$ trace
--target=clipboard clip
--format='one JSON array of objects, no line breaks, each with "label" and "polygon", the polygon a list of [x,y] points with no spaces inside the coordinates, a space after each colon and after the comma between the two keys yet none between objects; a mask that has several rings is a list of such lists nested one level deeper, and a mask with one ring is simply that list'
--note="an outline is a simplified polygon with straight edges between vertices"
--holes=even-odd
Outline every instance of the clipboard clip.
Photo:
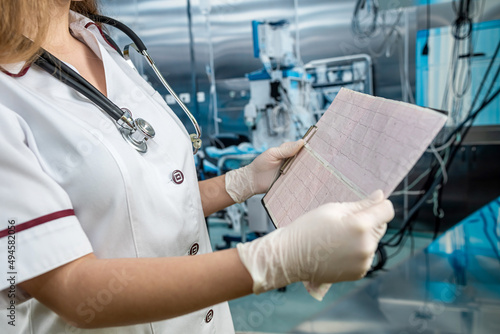
[{"label": "clipboard clip", "polygon": [[[302,149],[303,148],[294,156],[286,159],[284,163],[280,169],[280,174],[284,175],[292,164],[295,159]],[[307,131],[305,135],[304,135],[302,139],[304,139],[305,143],[308,143],[309,141],[314,135],[317,132],[318,128],[316,125],[312,125]]]}]

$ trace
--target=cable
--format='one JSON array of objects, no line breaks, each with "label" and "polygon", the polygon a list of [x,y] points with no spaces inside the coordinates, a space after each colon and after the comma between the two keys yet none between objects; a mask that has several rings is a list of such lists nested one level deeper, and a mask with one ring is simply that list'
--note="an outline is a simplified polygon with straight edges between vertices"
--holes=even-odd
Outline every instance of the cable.
[{"label": "cable", "polygon": [[[351,27],[354,34],[364,39],[372,36],[375,34],[377,26],[378,14],[379,5],[377,0],[358,0],[355,6]],[[367,28],[363,29],[360,22],[360,14],[361,10],[365,9],[365,5],[367,8],[366,13],[370,14],[370,8],[371,10],[371,21]],[[370,6],[369,2],[372,2],[373,6]]]},{"label": "cable", "polygon": [[469,11],[469,16],[472,18],[477,19],[477,21],[481,21],[482,13],[483,15],[484,8],[486,4],[486,0],[475,0],[477,1],[472,1],[474,2],[470,3],[475,5],[471,7],[474,9],[470,10]]},{"label": "cable", "polygon": [[432,240],[435,240],[437,238],[444,215],[444,211],[441,207],[443,190],[444,188],[444,184],[440,183],[436,188],[434,192],[434,200],[435,198],[434,207],[434,214],[435,218],[434,231]]},{"label": "cable", "polygon": [[[409,195],[419,195],[425,193],[425,190],[412,191],[408,191],[411,189],[415,186],[428,174],[429,174],[432,169],[432,167],[431,167],[426,170],[419,176],[404,190],[392,193],[391,196],[400,195],[406,193]],[[448,159],[449,154],[448,150],[446,153],[445,151],[445,157],[442,159],[444,163],[446,163]]]},{"label": "cable", "polygon": [[460,5],[458,13],[456,9],[456,4],[452,1],[452,5],[457,15],[457,17],[453,24],[452,29],[452,33],[456,40],[461,40],[469,38],[472,32],[472,20],[469,13],[470,3],[471,0],[460,0]]},{"label": "cable", "polygon": [[[379,21],[379,5],[378,0],[358,0],[355,6],[351,24],[351,28],[355,36],[363,40],[374,38],[379,26],[378,19]],[[397,31],[397,27],[401,19],[403,11],[402,9],[398,9],[398,14],[393,23],[390,27],[386,28],[386,16],[389,11],[384,11],[381,15],[383,22],[380,26],[384,36],[379,49],[377,50],[370,50],[373,57],[379,57],[385,53],[387,57],[391,55],[391,45],[395,44],[398,40],[400,35]],[[364,12],[368,13],[361,19],[361,14],[365,8],[367,8]],[[369,19],[369,23],[363,27],[363,23]],[[395,36],[390,44],[388,44],[393,36]]]},{"label": "cable", "polygon": [[[460,123],[448,136],[444,141],[445,144],[440,147],[444,152],[444,159],[434,161],[432,166],[419,177],[417,184],[426,174],[430,174],[423,188],[425,193],[419,196],[399,230],[386,241],[380,242],[379,247],[395,247],[400,246],[404,239],[406,230],[411,230],[413,221],[420,208],[427,200],[431,194],[435,194],[435,190],[438,190],[437,197],[437,228],[435,225],[435,236],[437,236],[436,229],[439,228],[440,221],[439,219],[440,199],[443,189],[443,172],[439,173],[441,169],[443,171],[449,168],[455,157],[474,120],[480,112],[486,108],[490,103],[500,95],[500,89],[497,89],[491,96],[490,94],[500,73],[500,66],[497,70],[480,106],[474,110],[474,107],[484,87],[484,84],[488,78],[500,48],[500,40],[496,50],[484,75],[480,86],[476,93],[472,104],[469,110],[467,118]],[[437,153],[435,146],[433,152]],[[456,141],[455,146],[451,144]],[[413,182],[412,187],[417,183]],[[406,190],[410,189],[410,185]]]},{"label": "cable", "polygon": [[422,190],[417,191],[401,190],[402,191],[397,191],[393,192],[390,196],[392,197],[393,196],[408,195],[412,196],[413,195],[420,195],[424,193],[424,191]]},{"label": "cable", "polygon": [[[468,113],[468,117],[452,131],[444,141],[446,143],[453,139],[453,137],[457,135],[463,127],[471,118],[471,114],[482,91],[485,83],[488,77],[497,56],[500,50],[500,42],[499,42],[492,57],[490,61],[487,69],[484,75],[480,85],[476,93]],[[498,69],[495,77],[498,77]],[[488,92],[491,92],[491,84]],[[492,84],[494,84],[495,80],[492,80]],[[486,94],[484,98],[486,100],[487,96]]]},{"label": "cable", "polygon": [[297,61],[299,66],[303,66],[303,61],[301,57],[300,42],[299,18],[298,9],[299,9],[298,0],[294,0],[294,9],[295,29],[295,50]]},{"label": "cable", "polygon": [[[446,169],[446,165],[443,160],[442,158],[436,150],[435,150],[433,142],[432,144],[431,142],[430,146],[433,154],[435,155],[436,159],[440,165],[441,166],[440,170],[443,175],[443,179],[444,183],[447,183],[448,178]],[[439,173],[439,170],[438,171]]]},{"label": "cable", "polygon": [[[459,99],[463,98],[469,89],[471,85],[471,64],[473,52],[472,41],[472,35],[470,34],[468,38],[460,40],[455,40],[454,44],[459,43],[456,49],[454,48],[455,52],[454,56],[454,67],[452,73],[452,87],[455,98]],[[468,51],[466,54],[467,56],[465,60],[461,58],[460,51],[464,43],[468,43],[465,47]],[[457,80],[457,75],[461,61],[466,63],[460,68],[461,70]],[[461,89],[460,89],[459,85],[462,85]],[[462,77],[465,76],[465,79]]]},{"label": "cable", "polygon": [[[464,117],[463,106],[464,101],[462,99],[465,93],[470,90],[471,82],[471,60],[474,55],[473,51],[475,42],[477,44],[477,39],[473,39],[473,18],[481,18],[484,10],[485,0],[479,0],[475,2],[468,0],[462,0],[451,3],[456,16],[456,19],[452,26],[452,34],[454,38],[454,42],[452,52],[452,60],[450,63],[447,80],[445,84],[445,90],[441,105],[441,109],[446,110],[450,110],[451,119],[456,125]],[[450,99],[448,94],[450,81],[455,99]],[[461,26],[465,27],[465,21],[467,24],[466,28],[460,28]]]},{"label": "cable", "polygon": [[403,57],[404,51],[404,46],[402,45],[401,44],[400,49],[401,49],[399,53],[399,67],[400,77],[401,87],[403,94],[406,89],[407,93],[406,95],[409,97],[409,102],[416,105],[415,101],[411,87],[408,70],[404,65],[404,61]]},{"label": "cable", "polygon": [[428,47],[430,32],[430,0],[427,0],[426,11],[426,21],[427,27],[426,25],[427,31],[426,38],[426,42],[422,51],[422,55],[428,55],[429,47]]},{"label": "cable", "polygon": [[371,269],[368,271],[366,275],[368,276],[377,271],[382,270],[384,266],[388,259],[387,254],[384,248],[379,245],[376,250],[375,252],[375,256],[374,261],[375,259],[375,265],[372,265]]},{"label": "cable", "polygon": [[[435,192],[434,203],[434,214],[436,218],[434,227],[434,231],[433,240],[437,237],[444,213],[441,208],[441,204],[443,189],[446,182],[446,178],[443,178],[442,182],[440,183]],[[481,86],[476,95],[473,103],[466,119],[463,124],[466,124],[471,116],[470,113],[479,95],[482,90],[483,84],[485,80],[489,74],[490,66],[489,66],[485,76],[483,78]],[[488,97],[499,75],[500,71],[500,65],[495,74],[491,84],[485,96],[485,100]],[[477,112],[472,119],[471,117],[471,123],[465,130],[464,137],[466,134],[472,126],[472,120],[477,116]],[[453,152],[453,156],[458,150],[458,145]],[[497,45],[500,46],[500,43]],[[492,64],[490,61],[490,65]],[[496,52],[495,55],[496,58]]]},{"label": "cable", "polygon": [[[448,141],[443,144],[439,146],[434,149],[437,153],[438,152],[445,150],[451,146],[452,144],[456,139],[457,138],[453,136],[457,134],[452,135]],[[434,151],[426,148],[426,152],[431,153]]]},{"label": "cable", "polygon": [[[395,44],[402,39],[401,34],[398,29],[398,26],[402,16],[403,10],[398,10],[398,14],[394,22],[390,28],[386,29],[384,28],[385,24],[385,13],[384,16],[384,24],[382,29],[384,30],[384,38],[381,43],[379,50],[370,50],[371,55],[376,58],[382,56],[384,53],[388,58],[391,54],[390,50],[391,46]],[[388,44],[390,40],[393,35],[395,36],[390,44]]]},{"label": "cable", "polygon": [[[409,228],[411,222],[416,214],[420,208],[425,202],[432,192],[436,187],[442,180],[442,174],[438,174],[434,179],[434,180],[427,189],[425,194],[420,197],[409,212],[408,217],[404,222],[403,225],[397,233],[392,236],[389,240],[385,242],[381,242],[382,246],[389,246],[399,245],[404,235],[404,231]],[[474,118],[500,94],[500,89],[498,89],[493,95],[492,97],[482,103],[482,104],[470,117]],[[451,153],[450,158],[448,162],[446,167],[448,168],[461,145],[461,143],[466,136],[470,128],[471,127],[467,127],[464,132],[459,143],[455,146],[453,151]],[[391,242],[397,237],[399,237],[398,241],[393,245]]]},{"label": "cable", "polygon": [[[458,17],[452,28],[452,34],[454,38],[448,75],[442,102],[441,109],[446,110],[451,108],[447,107],[449,99],[449,86],[451,85],[453,95],[455,99],[451,101],[452,106],[450,115],[454,125],[455,124],[460,121],[461,100],[471,87],[472,76],[471,71],[471,63],[473,52],[472,29],[472,20],[470,20],[470,28],[468,33],[463,35],[458,35],[457,30],[461,30],[456,25],[462,21],[461,17],[466,17],[469,15],[461,10],[461,14],[457,14]],[[465,60],[462,56],[463,52],[466,55]],[[463,48],[467,51],[462,52]],[[461,3],[461,9],[463,6]]]},{"label": "cable", "polygon": [[[476,101],[481,94],[485,82],[491,70],[493,64],[500,49],[500,41],[499,41],[496,48],[494,55],[491,59],[482,81],[471,106],[469,110],[468,116],[462,123],[457,126],[453,132],[449,134],[449,136],[444,141],[447,142],[464,127],[467,123],[469,121],[473,118],[474,113],[472,111],[475,105]],[[492,81],[488,92],[485,96],[483,101],[486,101],[493,85],[495,84],[495,80],[499,74],[500,67],[499,67]]]},{"label": "cable", "polygon": [[395,257],[396,255],[400,253],[403,248],[404,244],[405,245],[409,235],[408,233],[405,237],[398,246],[397,250],[393,253],[387,257],[387,261],[388,260]]}]

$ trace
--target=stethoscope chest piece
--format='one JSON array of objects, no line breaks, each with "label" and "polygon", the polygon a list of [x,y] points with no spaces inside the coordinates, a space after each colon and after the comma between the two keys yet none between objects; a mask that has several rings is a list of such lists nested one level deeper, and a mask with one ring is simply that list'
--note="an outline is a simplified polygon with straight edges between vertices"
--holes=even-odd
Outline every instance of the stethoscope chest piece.
[{"label": "stethoscope chest piece", "polygon": [[[124,124],[120,124],[120,132],[125,140],[135,148],[138,152],[143,153],[147,153],[147,140],[154,138],[155,134],[155,130],[148,122],[141,118],[138,118],[134,120],[130,117],[128,122]],[[127,116],[131,114],[127,109],[123,108]],[[129,126],[131,120],[133,127]]]},{"label": "stethoscope chest piece", "polygon": [[[129,110],[119,107],[111,101],[91,84],[72,69],[48,52],[44,50],[35,62],[39,67],[85,96],[115,121],[123,138],[139,152],[143,153],[147,153],[147,140],[151,139],[155,136],[155,132],[152,126],[144,120],[139,118],[134,120]],[[94,15],[90,15],[90,18],[97,22],[109,24],[121,30],[132,39],[133,43],[126,47],[124,56],[126,60],[129,60],[129,50],[130,46],[144,56],[156,75],[167,90],[172,95],[191,121],[197,133],[190,135],[195,155],[201,146],[201,129],[194,117],[162,76],[148,52],[143,42],[130,29],[120,22],[104,16]],[[106,38],[109,44],[109,38]],[[118,49],[115,44],[111,43]]]}]

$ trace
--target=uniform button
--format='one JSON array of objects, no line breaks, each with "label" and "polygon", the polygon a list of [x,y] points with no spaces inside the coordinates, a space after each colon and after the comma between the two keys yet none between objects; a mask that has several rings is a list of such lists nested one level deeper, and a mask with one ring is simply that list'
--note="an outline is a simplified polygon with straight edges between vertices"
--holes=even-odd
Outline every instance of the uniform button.
[{"label": "uniform button", "polygon": [[183,173],[179,170],[174,170],[172,174],[172,179],[174,183],[179,184],[183,183],[184,179],[184,177]]},{"label": "uniform button", "polygon": [[194,243],[191,247],[189,251],[189,255],[196,255],[198,253],[199,249],[199,245],[198,243]]},{"label": "uniform button", "polygon": [[210,309],[207,313],[205,318],[205,322],[208,323],[213,319],[213,315],[214,313],[212,309]]}]

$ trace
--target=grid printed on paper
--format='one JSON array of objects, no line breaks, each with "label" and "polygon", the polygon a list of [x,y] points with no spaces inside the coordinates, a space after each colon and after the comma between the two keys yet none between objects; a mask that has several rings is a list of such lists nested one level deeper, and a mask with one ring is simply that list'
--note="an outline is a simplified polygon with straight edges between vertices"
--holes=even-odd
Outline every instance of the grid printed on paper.
[{"label": "grid printed on paper", "polygon": [[266,195],[267,200],[266,205],[273,218],[273,222],[278,223],[278,227],[286,226],[304,213],[316,208],[322,204],[329,202],[340,202],[358,200],[359,198],[344,184],[339,179],[332,177],[331,172],[327,169],[314,157],[307,150],[303,149],[299,154],[293,164],[286,174],[280,177]]},{"label": "grid printed on paper", "polygon": [[446,116],[427,109],[405,103],[378,98],[344,89],[342,89],[330,107],[317,124],[318,129],[308,142],[308,146],[328,164],[327,168],[305,149],[302,150],[286,173],[279,178],[264,198],[264,203],[275,224],[280,227],[287,225],[304,213],[328,202],[340,202],[357,200],[378,189],[382,189],[386,197],[393,191],[426,149],[446,121]]}]

